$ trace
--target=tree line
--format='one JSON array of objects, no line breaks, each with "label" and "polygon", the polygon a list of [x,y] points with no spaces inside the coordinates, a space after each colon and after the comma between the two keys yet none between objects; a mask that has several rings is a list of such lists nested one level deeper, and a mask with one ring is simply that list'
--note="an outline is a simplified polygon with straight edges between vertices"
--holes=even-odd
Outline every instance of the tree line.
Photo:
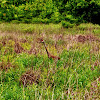
[{"label": "tree line", "polygon": [[59,23],[61,22],[64,27],[72,27],[76,24],[79,24],[85,22],[91,22],[95,24],[100,24],[100,19],[99,21],[100,15],[100,0],[0,0],[0,20],[1,22],[5,22],[26,23]]}]

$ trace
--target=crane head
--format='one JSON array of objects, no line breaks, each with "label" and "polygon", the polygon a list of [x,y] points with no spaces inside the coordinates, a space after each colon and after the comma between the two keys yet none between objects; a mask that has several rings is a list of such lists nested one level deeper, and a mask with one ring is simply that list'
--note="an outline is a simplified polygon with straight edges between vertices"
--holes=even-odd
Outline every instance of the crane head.
[{"label": "crane head", "polygon": [[37,41],[38,39],[38,43],[44,43],[44,42],[43,38],[38,38]]}]

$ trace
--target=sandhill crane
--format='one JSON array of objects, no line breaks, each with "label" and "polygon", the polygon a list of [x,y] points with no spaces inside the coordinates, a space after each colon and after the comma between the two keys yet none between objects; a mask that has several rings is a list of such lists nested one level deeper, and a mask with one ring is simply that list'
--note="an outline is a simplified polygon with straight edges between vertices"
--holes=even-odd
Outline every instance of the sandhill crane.
[{"label": "sandhill crane", "polygon": [[48,52],[46,45],[43,39],[42,38],[38,38],[38,42],[41,43],[43,43],[48,56],[48,58],[58,59],[59,61],[60,57],[52,55]]}]

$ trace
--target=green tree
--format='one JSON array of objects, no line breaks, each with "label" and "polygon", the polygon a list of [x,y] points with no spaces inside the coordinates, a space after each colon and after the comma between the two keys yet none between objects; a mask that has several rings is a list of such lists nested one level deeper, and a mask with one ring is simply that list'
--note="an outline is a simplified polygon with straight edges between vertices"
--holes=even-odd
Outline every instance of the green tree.
[{"label": "green tree", "polygon": [[96,23],[100,24],[99,17],[100,19],[100,1],[98,0],[93,1],[95,0],[69,0],[66,5],[65,8],[66,6],[66,11],[67,13],[72,15],[78,18],[79,20],[79,21],[83,22],[84,21]]}]

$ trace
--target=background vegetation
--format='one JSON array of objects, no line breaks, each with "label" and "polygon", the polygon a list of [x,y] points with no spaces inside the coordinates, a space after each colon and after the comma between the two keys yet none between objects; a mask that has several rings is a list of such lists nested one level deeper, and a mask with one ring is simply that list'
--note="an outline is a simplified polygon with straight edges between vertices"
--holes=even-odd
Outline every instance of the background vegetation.
[{"label": "background vegetation", "polygon": [[43,0],[1,0],[0,3],[0,21],[10,22],[17,23],[22,23],[20,22],[27,23],[57,23],[61,22],[64,27],[72,27],[76,24],[79,24],[85,22],[91,22],[96,24],[100,24],[99,17],[100,19],[100,0],[47,0],[49,1]]},{"label": "background vegetation", "polygon": [[[0,100],[71,100],[99,100],[100,98],[100,25],[99,27],[100,21],[100,0],[0,0]],[[48,50],[51,54],[60,58],[59,60],[55,59],[49,59],[47,55],[44,47],[42,43],[40,43],[38,38],[42,38],[45,42]]]}]

